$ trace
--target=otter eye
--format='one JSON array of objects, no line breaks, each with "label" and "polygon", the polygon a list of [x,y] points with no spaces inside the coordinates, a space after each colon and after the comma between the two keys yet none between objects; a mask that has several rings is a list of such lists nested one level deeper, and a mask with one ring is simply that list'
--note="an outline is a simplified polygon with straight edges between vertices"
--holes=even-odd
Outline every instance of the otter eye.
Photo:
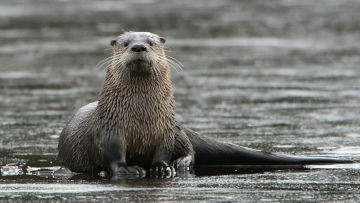
[{"label": "otter eye", "polygon": [[149,40],[148,39],[148,44],[151,46],[153,46],[153,42]]},{"label": "otter eye", "polygon": [[123,47],[127,47],[129,44],[129,43],[127,40],[126,43],[125,41],[123,45],[125,46]]}]

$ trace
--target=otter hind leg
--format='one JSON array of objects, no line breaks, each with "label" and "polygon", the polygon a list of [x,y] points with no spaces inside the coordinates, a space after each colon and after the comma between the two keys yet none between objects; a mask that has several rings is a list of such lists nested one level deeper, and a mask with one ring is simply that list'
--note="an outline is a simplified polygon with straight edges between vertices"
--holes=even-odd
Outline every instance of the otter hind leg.
[{"label": "otter hind leg", "polygon": [[97,102],[92,102],[80,108],[74,115],[70,120],[62,131],[59,138],[58,151],[58,159],[61,163],[64,166],[75,172],[83,172],[94,175],[103,170],[102,164],[98,161],[99,157],[97,146],[92,139],[95,135],[95,131],[93,115],[97,106]]},{"label": "otter hind leg", "polygon": [[193,160],[193,156],[189,155],[185,156],[184,156],[177,159],[173,161],[172,166],[175,168],[179,171],[188,171],[192,168]]},{"label": "otter hind leg", "polygon": [[175,158],[172,163],[172,166],[174,166],[176,170],[181,171],[187,171],[191,170],[194,163],[194,152],[193,147],[190,141],[185,132],[178,126],[180,125],[176,125],[175,130],[176,128],[175,134],[174,155]]}]

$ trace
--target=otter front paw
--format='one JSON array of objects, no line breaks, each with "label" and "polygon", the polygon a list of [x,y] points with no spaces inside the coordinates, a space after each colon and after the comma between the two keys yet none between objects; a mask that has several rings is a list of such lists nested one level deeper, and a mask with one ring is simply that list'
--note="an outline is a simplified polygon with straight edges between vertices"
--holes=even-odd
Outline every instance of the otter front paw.
[{"label": "otter front paw", "polygon": [[146,173],[146,171],[142,168],[138,166],[134,165],[135,166],[128,166],[124,163],[120,162],[115,162],[111,164],[112,174],[112,179],[116,179],[115,180],[119,179],[140,178],[145,177]]},{"label": "otter front paw", "polygon": [[155,162],[150,170],[151,176],[156,177],[160,177],[165,178],[174,177],[176,175],[175,168],[171,166],[169,166],[166,162],[162,161],[157,161],[159,162]]}]

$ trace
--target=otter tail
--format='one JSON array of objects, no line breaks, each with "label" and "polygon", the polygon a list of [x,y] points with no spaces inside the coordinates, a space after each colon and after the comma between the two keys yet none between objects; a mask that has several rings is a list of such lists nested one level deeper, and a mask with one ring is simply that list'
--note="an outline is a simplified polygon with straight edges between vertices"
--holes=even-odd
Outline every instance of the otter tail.
[{"label": "otter tail", "polygon": [[194,132],[186,128],[186,132],[193,146],[195,153],[195,166],[231,166],[258,166],[262,168],[271,168],[282,165],[285,168],[297,168],[294,166],[299,166],[313,164],[325,164],[348,163],[354,163],[350,160],[330,158],[307,158],[288,156],[276,155],[242,147],[236,145],[223,143],[216,141],[212,139],[201,136]]}]

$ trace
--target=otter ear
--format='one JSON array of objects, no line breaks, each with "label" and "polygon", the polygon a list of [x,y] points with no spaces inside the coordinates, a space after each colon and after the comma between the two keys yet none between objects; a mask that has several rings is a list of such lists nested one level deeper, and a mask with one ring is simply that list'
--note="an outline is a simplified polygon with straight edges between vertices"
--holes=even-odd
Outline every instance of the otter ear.
[{"label": "otter ear", "polygon": [[166,38],[160,37],[160,42],[164,44],[165,44],[166,40],[164,39]]},{"label": "otter ear", "polygon": [[110,43],[111,46],[113,46],[118,43],[117,42],[116,40],[111,40]]}]

